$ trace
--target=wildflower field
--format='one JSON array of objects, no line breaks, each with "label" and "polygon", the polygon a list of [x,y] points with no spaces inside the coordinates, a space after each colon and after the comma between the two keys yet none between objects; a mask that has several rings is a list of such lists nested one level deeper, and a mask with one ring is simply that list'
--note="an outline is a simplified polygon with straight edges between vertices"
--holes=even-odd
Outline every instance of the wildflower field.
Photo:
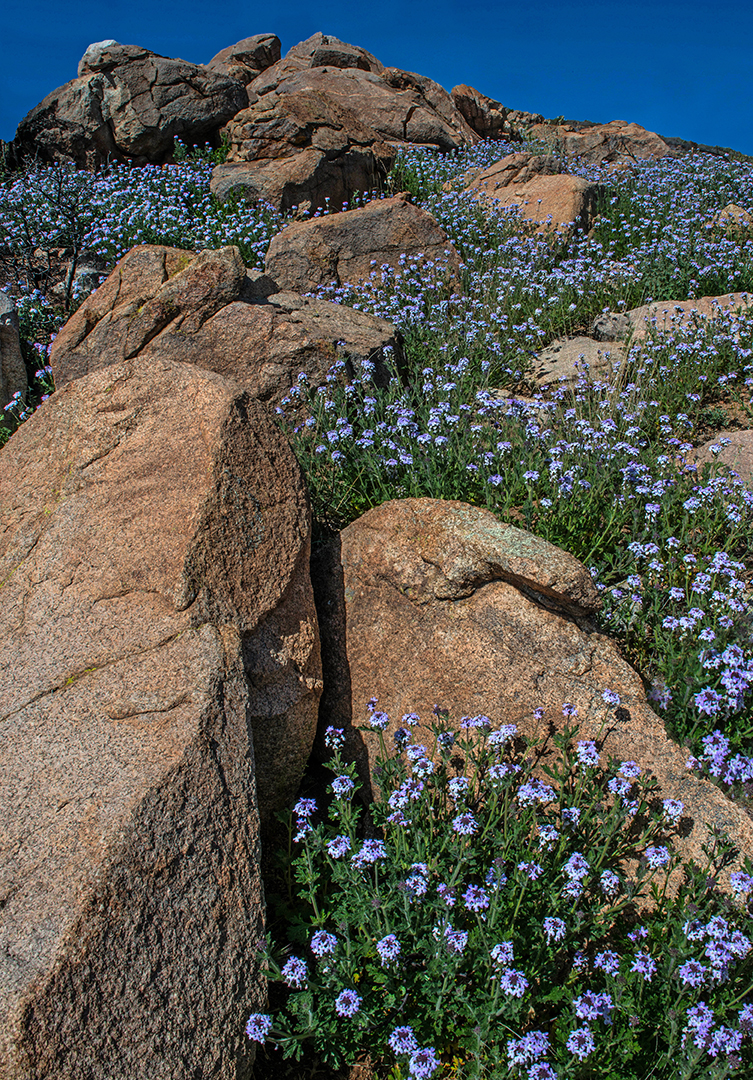
[{"label": "wildflower field", "polygon": [[[753,211],[753,163],[697,154],[611,171],[570,161],[562,166],[603,185],[599,217],[590,235],[538,231],[514,210],[488,211],[460,189],[467,169],[486,166],[520,147],[483,142],[460,155],[403,150],[390,181],[438,219],[463,259],[461,292],[448,285],[445,266],[406,263],[401,273],[376,266],[369,286],[322,289],[319,295],[393,320],[405,335],[407,369],[384,390],[363,376],[349,383],[343,355],[318,392],[300,378],[279,413],[306,476],[321,537],[387,499],[426,496],[471,502],[568,550],[587,565],[603,597],[602,625],[641,674],[670,735],[687,747],[689,765],[747,806],[753,791],[751,590],[753,491],[717,462],[695,467],[693,449],[730,426],[753,427],[753,310],[725,308],[725,293],[753,291],[753,234],[714,223],[730,202]],[[603,762],[595,745],[578,740],[577,715],[563,702],[570,729],[560,742],[560,760],[545,782],[515,732],[485,717],[465,718],[455,745],[440,707],[432,717],[405,716],[395,746],[382,746],[381,802],[366,815],[359,808],[355,768],[341,757],[341,735],[329,730],[332,778],[328,800],[300,799],[291,817],[291,851],[284,854],[274,942],[265,953],[274,1009],[249,1018],[248,1037],[295,1058],[310,1050],[334,1069],[367,1057],[379,1077],[673,1078],[747,1076],[753,1071],[752,866],[730,871],[733,854],[722,837],[709,835],[707,866],[682,865],[671,849],[684,807],[653,796],[643,762]],[[267,245],[287,221],[271,209],[217,203],[209,193],[210,161],[196,152],[172,168],[114,166],[100,176],[55,167],[7,176],[0,185],[0,270],[18,304],[26,362],[36,374],[28,401],[10,403],[0,435],[3,442],[53,388],[47,358],[50,339],[81,297],[51,302],[39,251],[96,252],[104,274],[134,243],[160,243],[195,249],[237,244],[248,267],[262,267]],[[595,318],[648,302],[721,296],[718,315],[652,327],[607,379],[580,369],[576,383],[541,390],[531,383],[532,359],[556,337],[588,333]],[[363,717],[370,730],[382,731],[382,716],[373,701]]]}]

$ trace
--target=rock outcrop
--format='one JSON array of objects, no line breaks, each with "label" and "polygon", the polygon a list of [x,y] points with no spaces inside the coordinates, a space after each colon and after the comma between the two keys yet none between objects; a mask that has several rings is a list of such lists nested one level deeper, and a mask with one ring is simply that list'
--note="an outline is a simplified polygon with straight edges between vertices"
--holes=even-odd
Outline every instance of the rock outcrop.
[{"label": "rock outcrop", "polygon": [[322,384],[335,359],[346,355],[351,376],[366,358],[374,363],[378,385],[388,385],[393,364],[402,365],[402,342],[392,323],[343,306],[280,291],[270,279],[256,272],[247,272],[236,247],[196,253],[149,245],[131,249],[101,287],[90,296],[60,331],[52,347],[50,360],[57,387],[114,363],[135,360],[144,369],[164,359],[193,364],[234,379],[255,398],[277,406],[303,370],[314,387]]},{"label": "rock outcrop", "polygon": [[447,279],[456,282],[460,264],[460,257],[444,231],[427,211],[413,205],[404,193],[391,198],[375,200],[358,209],[289,225],[272,239],[265,260],[265,271],[281,288],[304,293],[326,284],[358,284],[368,280],[371,274],[385,265],[398,270],[407,263],[428,262],[447,265]]},{"label": "rock outcrop", "polygon": [[488,168],[473,175],[463,189],[483,202],[488,201],[502,207],[517,206],[522,218],[539,224],[541,228],[551,227],[560,230],[574,226],[584,231],[589,230],[596,216],[600,191],[599,185],[577,176],[561,172],[553,157],[525,153],[509,155]]},{"label": "rock outcrop", "polygon": [[473,87],[461,83],[452,89],[451,96],[456,106],[470,127],[483,139],[505,139],[518,142],[532,125],[545,122],[542,115],[507,108],[499,102],[484,95]]},{"label": "rock outcrop", "polygon": [[175,136],[191,144],[216,140],[219,129],[248,103],[245,87],[235,79],[183,60],[166,58],[141,47],[106,41],[90,45],[79,64],[79,76],[51,93],[20,122],[14,143],[16,151],[44,162],[71,161],[91,169],[112,160],[161,163],[171,158]]},{"label": "rock outcrop", "polygon": [[4,292],[0,291],[0,409],[2,409],[18,394],[25,400],[28,388],[27,373],[20,346],[18,314],[12,301]]},{"label": "rock outcrop", "polygon": [[598,318],[594,324],[593,335],[601,341],[627,339],[633,342],[643,341],[653,329],[665,332],[680,326],[690,326],[693,320],[709,320],[726,311],[749,310],[753,297],[748,293],[731,293],[718,296],[708,296],[690,300],[657,302],[640,306],[623,313],[609,313]]},{"label": "rock outcrop", "polygon": [[216,166],[211,189],[222,200],[235,191],[254,201],[265,201],[285,211],[294,207],[307,211],[328,206],[338,209],[356,193],[381,187],[394,161],[395,145],[421,144],[447,151],[474,143],[478,137],[466,121],[442,86],[423,76],[384,66],[364,50],[319,33],[293,49],[248,85],[250,105],[237,115],[224,129],[231,146],[226,164]]},{"label": "rock outcrop", "polygon": [[214,169],[211,184],[212,193],[221,200],[239,196],[254,203],[265,202],[282,211],[310,211],[331,206],[338,209],[357,192],[376,189],[384,183],[395,158],[394,150],[374,134],[348,106],[311,90],[303,90],[297,93],[270,93],[239,113],[225,130],[231,146],[227,161]]},{"label": "rock outcrop", "polygon": [[294,794],[311,747],[321,686],[318,637],[309,576],[310,513],[299,468],[270,414],[234,383],[197,367],[155,358],[151,364],[118,363],[56,391],[0,454],[0,703],[0,1077],[4,1080],[121,1080],[170,1080],[190,1073],[230,1080],[249,1077],[252,1052],[242,1029],[249,1006],[264,1007],[265,993],[256,947],[263,925],[257,800],[267,817]]},{"label": "rock outcrop", "polygon": [[281,42],[275,34],[259,34],[244,39],[222,50],[213,57],[206,66],[211,72],[229,77],[247,86],[264,71],[281,59]]},{"label": "rock outcrop", "polygon": [[576,157],[585,162],[610,164],[618,166],[628,165],[640,160],[654,160],[669,156],[675,156],[676,152],[657,134],[649,131],[637,124],[616,120],[606,124],[541,123],[532,125],[527,131],[531,137],[550,144],[566,157]]},{"label": "rock outcrop", "polygon": [[[377,735],[355,731],[366,719],[365,703],[374,695],[393,720],[385,735],[389,741],[403,714],[414,711],[428,721],[435,702],[448,709],[456,726],[463,715],[487,714],[497,724],[514,722],[527,737],[546,737],[549,723],[561,726],[564,701],[577,707],[581,738],[597,738],[603,755],[635,760],[655,775],[664,796],[682,800],[693,823],[684,851],[700,860],[707,824],[722,827],[748,852],[753,851],[753,822],[719,790],[686,770],[687,754],[667,738],[661,721],[648,706],[640,678],[622,659],[610,640],[596,632],[585,617],[600,603],[588,572],[577,560],[544,541],[497,520],[490,512],[458,502],[417,499],[386,503],[366,513],[342,532],[337,542],[319,554],[315,578],[326,688],[321,713],[327,724],[346,727],[350,752],[357,754],[364,777],[378,750]],[[623,701],[618,713],[608,712],[601,695],[606,688],[617,692]],[[539,706],[547,710],[540,724],[532,715]]]}]

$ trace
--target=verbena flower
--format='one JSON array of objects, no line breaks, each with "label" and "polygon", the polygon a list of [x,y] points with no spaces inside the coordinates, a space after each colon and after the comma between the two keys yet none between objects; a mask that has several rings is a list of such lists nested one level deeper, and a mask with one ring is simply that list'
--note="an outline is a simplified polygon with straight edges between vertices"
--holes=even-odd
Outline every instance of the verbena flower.
[{"label": "verbena flower", "polygon": [[311,948],[314,954],[319,958],[324,956],[333,954],[337,944],[337,938],[333,935],[323,930],[319,930],[312,936],[311,943]]},{"label": "verbena flower", "polygon": [[345,836],[338,836],[327,843],[327,851],[331,858],[336,859],[342,859],[351,849],[351,841],[349,837]]},{"label": "verbena flower", "polygon": [[543,922],[543,926],[548,942],[558,942],[564,938],[566,931],[566,925],[562,919],[555,917],[546,917]]},{"label": "verbena flower", "polygon": [[478,823],[473,815],[469,810],[453,818],[452,827],[453,831],[459,835],[470,836],[477,832],[478,828]]},{"label": "verbena flower", "polygon": [[393,934],[389,934],[376,943],[376,949],[379,954],[382,966],[387,966],[393,962],[399,955],[401,951],[401,947],[397,937]]},{"label": "verbena flower", "polygon": [[389,1046],[395,1054],[411,1054],[418,1049],[418,1044],[411,1026],[404,1025],[395,1028],[391,1034],[388,1041]]},{"label": "verbena flower", "polygon": [[295,956],[291,956],[282,968],[281,973],[287,985],[292,988],[296,989],[303,988],[306,984],[308,976],[306,962]]},{"label": "verbena flower", "polygon": [[568,1037],[566,1044],[567,1049],[581,1060],[583,1060],[595,1050],[595,1042],[593,1034],[588,1026],[584,1025],[583,1027],[573,1030]]},{"label": "verbena flower", "polygon": [[272,1017],[266,1014],[255,1013],[250,1015],[245,1028],[246,1033],[249,1039],[264,1044],[273,1024]]},{"label": "verbena flower", "polygon": [[359,1011],[362,1000],[360,996],[353,990],[346,988],[340,992],[335,1001],[335,1010],[339,1016],[346,1018],[352,1017]]},{"label": "verbena flower", "polygon": [[433,1047],[427,1047],[414,1050],[411,1055],[408,1067],[410,1075],[416,1077],[416,1080],[425,1080],[433,1074],[439,1066],[440,1062],[436,1052]]}]

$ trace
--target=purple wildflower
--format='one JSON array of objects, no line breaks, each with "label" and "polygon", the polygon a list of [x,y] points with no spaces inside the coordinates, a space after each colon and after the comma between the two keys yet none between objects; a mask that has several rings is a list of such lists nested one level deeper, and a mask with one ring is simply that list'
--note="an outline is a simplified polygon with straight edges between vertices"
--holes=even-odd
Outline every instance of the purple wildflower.
[{"label": "purple wildflower", "polygon": [[502,972],[499,978],[499,984],[501,989],[505,994],[518,998],[522,997],[529,985],[524,973],[515,969],[509,968]]},{"label": "purple wildflower", "polygon": [[606,974],[614,976],[618,974],[619,970],[620,956],[615,952],[607,950],[597,954],[594,960],[594,968],[603,970]]},{"label": "purple wildflower", "polygon": [[521,1038],[508,1040],[507,1045],[507,1055],[511,1065],[526,1065],[536,1061],[549,1051],[549,1037],[544,1031],[533,1031],[528,1033]]},{"label": "purple wildflower", "polygon": [[647,951],[643,951],[636,956],[631,966],[631,971],[641,975],[646,982],[650,982],[657,969],[655,961]]},{"label": "purple wildflower", "polygon": [[490,898],[484,889],[474,885],[469,885],[463,896],[463,902],[467,910],[474,912],[481,912],[488,908],[490,903]]},{"label": "purple wildflower", "polygon": [[427,1080],[436,1070],[440,1063],[435,1051],[433,1047],[418,1048],[412,1053],[408,1067],[410,1075],[416,1077],[416,1080]]},{"label": "purple wildflower", "polygon": [[453,831],[459,835],[473,835],[478,829],[478,823],[470,811],[466,811],[453,819],[452,825]]},{"label": "purple wildflower", "polygon": [[345,741],[344,729],[339,729],[332,726],[328,726],[325,735],[325,746],[334,750],[342,749],[344,745]]},{"label": "purple wildflower", "polygon": [[444,936],[447,947],[450,951],[461,955],[467,946],[468,938],[468,932],[455,930],[451,927],[447,926],[444,931]]},{"label": "purple wildflower", "polygon": [[331,788],[334,795],[338,798],[345,797],[351,794],[354,789],[354,783],[349,776],[339,776],[332,781]]},{"label": "purple wildflower", "polygon": [[589,1027],[586,1025],[572,1031],[569,1036],[566,1045],[567,1049],[581,1060],[584,1060],[595,1048],[595,1041],[592,1033]]},{"label": "purple wildflower", "polygon": [[272,1020],[271,1016],[264,1014],[256,1013],[250,1015],[245,1028],[246,1033],[249,1039],[263,1044],[272,1026]]},{"label": "purple wildflower", "polygon": [[359,1010],[362,999],[354,990],[345,988],[338,996],[335,1001],[335,1010],[339,1016],[346,1018],[354,1016]]},{"label": "purple wildflower", "polygon": [[290,988],[297,989],[305,987],[307,978],[307,969],[305,961],[295,956],[291,956],[282,968],[281,973],[286,983]]},{"label": "purple wildflower", "polygon": [[337,836],[327,843],[327,851],[330,857],[334,859],[339,859],[345,856],[351,849],[351,841],[349,837],[345,836]]},{"label": "purple wildflower", "polygon": [[368,839],[363,842],[361,851],[353,855],[351,859],[352,864],[359,868],[375,863],[380,859],[387,857],[387,852],[383,840]]},{"label": "purple wildflower", "polygon": [[694,987],[698,987],[704,984],[707,970],[704,965],[693,959],[691,959],[681,966],[677,972],[678,976],[684,984]]},{"label": "purple wildflower", "polygon": [[382,966],[387,966],[397,958],[401,951],[401,947],[397,937],[393,934],[389,934],[376,943],[376,948],[381,960]]},{"label": "purple wildflower", "polygon": [[411,1054],[419,1047],[411,1026],[397,1026],[393,1031],[388,1040],[388,1044],[395,1054]]},{"label": "purple wildflower", "polygon": [[334,953],[337,943],[337,939],[334,935],[322,930],[318,930],[312,937],[310,947],[317,958]]},{"label": "purple wildflower", "polygon": [[554,917],[548,917],[543,920],[543,926],[547,939],[548,943],[561,941],[564,937],[566,932],[566,925],[562,919]]}]

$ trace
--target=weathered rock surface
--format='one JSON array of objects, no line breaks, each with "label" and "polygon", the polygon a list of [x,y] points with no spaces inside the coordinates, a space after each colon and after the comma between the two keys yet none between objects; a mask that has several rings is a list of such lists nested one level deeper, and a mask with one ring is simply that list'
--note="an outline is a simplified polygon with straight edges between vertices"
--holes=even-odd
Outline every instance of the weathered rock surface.
[{"label": "weathered rock surface", "polygon": [[251,91],[261,96],[274,89],[289,76],[315,67],[340,68],[356,68],[380,74],[385,70],[380,61],[366,50],[358,46],[351,45],[333,36],[318,32],[290,49],[284,58],[280,59],[264,73],[264,78],[258,78]]},{"label": "weathered rock surface", "polygon": [[17,152],[34,155],[43,162],[72,161],[80,166],[95,167],[110,159],[162,163],[171,157],[175,136],[193,144],[216,139],[219,128],[248,103],[247,91],[237,80],[185,61],[163,57],[140,47],[106,41],[89,46],[79,65],[79,77],[52,92],[21,121],[14,142]]},{"label": "weathered rock surface", "polygon": [[613,366],[625,360],[626,350],[618,344],[609,348],[601,342],[585,336],[572,337],[555,340],[534,358],[532,375],[539,386],[552,386],[563,383],[572,385],[587,372],[590,378],[607,377],[612,374]]},{"label": "weathered rock surface", "polygon": [[753,301],[750,293],[732,293],[719,296],[703,297],[691,300],[659,302],[640,306],[625,313],[609,313],[600,317],[594,322],[593,335],[601,341],[619,340],[624,338],[637,342],[644,340],[653,328],[665,332],[682,325],[687,326],[695,319],[707,320],[715,318],[726,310],[747,311]]},{"label": "weathered rock surface", "polygon": [[413,205],[404,193],[391,198],[374,200],[362,208],[290,225],[273,238],[265,259],[265,271],[282,288],[303,293],[312,291],[322,284],[357,284],[368,280],[373,271],[385,265],[398,269],[407,260],[448,264],[448,279],[456,280],[460,263],[460,257],[444,231],[427,211]]},{"label": "weathered rock surface", "polygon": [[18,392],[23,400],[27,393],[28,385],[26,368],[20,348],[18,315],[12,301],[4,292],[0,291],[0,409],[4,408]]},{"label": "weathered rock surface", "polygon": [[[448,709],[455,726],[463,715],[487,714],[495,724],[514,722],[526,736],[545,736],[550,722],[561,726],[564,701],[578,708],[581,738],[598,738],[602,755],[634,760],[655,774],[664,796],[682,799],[693,825],[684,850],[699,859],[707,824],[722,827],[748,853],[753,852],[753,821],[709,783],[687,772],[687,755],[667,738],[661,721],[648,706],[640,678],[621,658],[613,645],[578,614],[595,610],[599,602],[587,570],[574,558],[527,533],[499,523],[490,512],[460,503],[421,499],[387,503],[368,512],[342,532],[337,542],[319,555],[315,577],[326,687],[320,715],[330,724],[348,728],[349,750],[360,756],[361,770],[374,761],[378,747],[375,735],[358,733],[352,726],[366,722],[365,704],[373,695],[393,720],[386,734],[388,741],[404,713],[415,711],[427,720],[436,702]],[[601,694],[607,687],[622,696],[622,710],[608,715]],[[546,709],[544,721],[537,725],[532,713],[538,706]]]},{"label": "weathered rock surface", "polygon": [[57,335],[50,355],[57,388],[108,365],[136,359],[144,369],[163,359],[193,364],[237,380],[253,397],[276,406],[284,398],[302,370],[314,386],[321,385],[339,353],[340,341],[353,373],[366,358],[375,363],[378,385],[386,385],[390,377],[386,350],[390,349],[398,367],[402,362],[402,342],[392,323],[324,300],[307,299],[290,292],[278,292],[268,277],[246,270],[236,247],[196,253],[145,244],[128,252],[104,284],[88,298]]},{"label": "weathered rock surface", "polygon": [[544,122],[543,115],[508,109],[499,102],[484,95],[474,88],[465,84],[460,84],[452,89],[451,94],[452,100],[471,128],[482,138],[508,139],[512,141],[520,140],[530,126]]},{"label": "weathered rock surface", "polygon": [[558,166],[551,157],[529,154],[512,154],[475,175],[463,189],[483,201],[492,201],[501,206],[518,205],[522,218],[540,223],[542,228],[565,229],[574,225],[587,232],[596,216],[600,187],[578,176],[558,172]]},{"label": "weathered rock surface", "polygon": [[252,1054],[242,1028],[249,1010],[265,1003],[255,950],[263,919],[257,796],[267,816],[293,795],[310,750],[321,684],[317,628],[308,572],[310,515],[301,474],[271,415],[235,384],[200,368],[156,359],[148,367],[123,362],[60,389],[16,434],[0,455],[0,703],[0,1003],[0,1077],[4,1080],[117,1080],[170,1080],[188,1073],[234,1080],[249,1077]]},{"label": "weathered rock surface", "polygon": [[717,461],[727,466],[740,477],[747,487],[753,487],[753,430],[731,430],[718,432],[713,438],[695,451],[694,456],[700,465],[709,462]]},{"label": "weathered rock surface", "polygon": [[565,156],[577,157],[586,162],[625,165],[639,160],[656,159],[675,155],[675,151],[658,135],[643,128],[637,124],[616,120],[604,125],[576,125],[543,123],[532,125],[529,130],[530,136],[556,146]]},{"label": "weathered rock surface", "polygon": [[297,208],[307,211],[328,206],[340,207],[357,192],[377,188],[383,183],[394,161],[395,151],[376,136],[351,109],[328,96],[307,90],[296,93],[268,94],[240,112],[226,129],[231,147],[226,163],[215,166],[210,189],[222,201],[232,194],[240,195],[252,202],[266,202],[283,211]]},{"label": "weathered rock surface", "polygon": [[311,210],[329,205],[338,208],[357,192],[380,188],[395,159],[394,144],[417,143],[451,151],[478,139],[444,89],[426,77],[384,66],[370,53],[319,33],[298,46],[248,85],[250,105],[236,116],[225,128],[231,149],[226,163],[215,168],[211,189],[222,200],[235,190],[255,201],[267,201],[280,208]]},{"label": "weathered rock surface", "polygon": [[250,83],[264,71],[281,59],[281,42],[275,34],[258,34],[242,40],[222,50],[213,57],[206,66],[210,71],[236,80],[246,85]]}]

